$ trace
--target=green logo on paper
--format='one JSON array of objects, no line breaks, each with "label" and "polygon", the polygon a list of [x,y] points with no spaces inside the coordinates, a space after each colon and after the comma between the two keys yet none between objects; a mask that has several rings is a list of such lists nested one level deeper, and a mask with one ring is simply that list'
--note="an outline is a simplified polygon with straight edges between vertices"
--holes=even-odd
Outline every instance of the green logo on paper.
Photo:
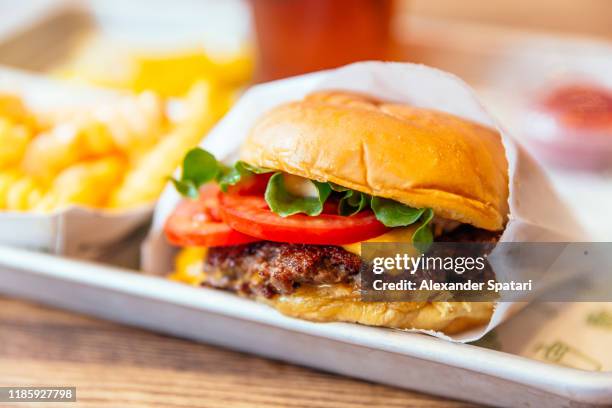
[{"label": "green logo on paper", "polygon": [[536,355],[546,361],[568,367],[594,371],[601,371],[602,367],[601,363],[577,349],[562,341],[556,341],[548,345],[544,344],[538,345],[535,350]]},{"label": "green logo on paper", "polygon": [[612,312],[605,310],[601,310],[597,312],[588,313],[586,321],[588,325],[593,326],[600,328],[608,329],[612,330]]}]

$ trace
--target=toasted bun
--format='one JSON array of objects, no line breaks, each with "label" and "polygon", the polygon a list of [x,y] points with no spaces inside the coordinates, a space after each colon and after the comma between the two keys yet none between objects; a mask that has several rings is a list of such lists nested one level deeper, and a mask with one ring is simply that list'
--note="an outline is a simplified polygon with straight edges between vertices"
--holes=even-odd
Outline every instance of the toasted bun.
[{"label": "toasted bun", "polygon": [[346,284],[334,284],[316,287],[310,286],[302,286],[290,295],[279,295],[271,299],[259,298],[258,300],[272,305],[282,313],[290,316],[314,321],[331,322],[337,321],[358,323],[371,326],[377,326],[401,329],[412,329],[433,330],[451,334],[459,332],[488,323],[493,313],[493,304],[489,302],[378,302],[365,302],[361,301],[358,289]]},{"label": "toasted bun", "polygon": [[328,181],[375,196],[392,199],[417,208],[433,208],[435,215],[490,230],[503,230],[508,214],[508,166],[500,136],[496,131],[443,112],[378,101],[362,95],[340,92],[318,92],[310,95],[303,100],[279,106],[261,118],[245,141],[241,151],[241,159],[253,165],[269,168],[323,182]]}]

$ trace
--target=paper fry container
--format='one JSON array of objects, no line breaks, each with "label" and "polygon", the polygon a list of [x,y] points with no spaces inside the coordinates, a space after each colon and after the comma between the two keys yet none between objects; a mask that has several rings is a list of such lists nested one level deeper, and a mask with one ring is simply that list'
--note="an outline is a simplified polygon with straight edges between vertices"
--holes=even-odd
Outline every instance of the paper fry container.
[{"label": "paper fry container", "polygon": [[[560,201],[543,171],[503,128],[491,116],[479,101],[469,86],[453,75],[426,66],[402,63],[362,62],[336,69],[277,81],[251,88],[217,126],[209,134],[201,146],[222,160],[235,159],[239,147],[258,118],[277,105],[301,99],[306,95],[316,90],[343,90],[361,92],[385,100],[444,111],[498,130],[501,134],[509,165],[509,220],[500,242],[548,242],[582,240],[584,234],[572,215]],[[143,249],[143,268],[147,273],[165,274],[172,270],[172,259],[175,251],[165,242],[162,229],[165,220],[180,198],[172,187],[167,187],[155,210],[153,225]],[[487,326],[450,336],[437,332],[427,332],[435,336],[463,342],[476,340],[508,318],[513,313],[525,304],[505,302],[497,304],[491,320]]]},{"label": "paper fry container", "polygon": [[[0,211],[0,244],[13,246],[82,258],[94,257],[105,247],[120,240],[149,220],[153,210],[153,205],[144,205],[130,210],[107,210],[86,208],[77,206],[69,207],[49,213],[43,213]],[[77,85],[71,85],[7,68],[0,68],[0,92],[9,92],[20,96],[29,108],[35,111],[46,111],[51,109],[94,106],[101,103],[111,103],[115,100],[125,97],[125,93]]]}]

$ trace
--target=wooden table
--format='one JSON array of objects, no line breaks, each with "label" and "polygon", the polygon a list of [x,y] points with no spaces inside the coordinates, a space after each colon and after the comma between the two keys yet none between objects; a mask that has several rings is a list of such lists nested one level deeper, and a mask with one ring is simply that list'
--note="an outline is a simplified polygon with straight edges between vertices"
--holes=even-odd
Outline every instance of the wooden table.
[{"label": "wooden table", "polygon": [[[77,386],[78,406],[130,407],[306,407],[310,408],[373,407],[468,407],[474,405],[444,400],[417,393],[351,379],[153,333],[0,296],[0,386],[52,385]],[[28,403],[19,403],[16,407],[27,407]],[[45,403],[44,407],[53,407],[57,404]],[[42,407],[40,403],[30,406]]]}]

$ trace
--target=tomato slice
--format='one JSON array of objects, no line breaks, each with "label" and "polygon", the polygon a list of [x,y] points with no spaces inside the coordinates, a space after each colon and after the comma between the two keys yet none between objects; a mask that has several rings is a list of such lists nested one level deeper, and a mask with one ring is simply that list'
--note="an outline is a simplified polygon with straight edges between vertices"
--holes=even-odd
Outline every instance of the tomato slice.
[{"label": "tomato slice", "polygon": [[383,234],[389,229],[377,220],[373,212],[369,211],[364,211],[350,217],[324,213],[318,216],[310,216],[302,214],[298,214],[283,218],[270,210],[263,197],[251,195],[225,194],[220,194],[220,212],[223,220],[232,228],[245,234],[265,240],[292,243],[331,245],[342,245],[366,240]]},{"label": "tomato slice", "polygon": [[167,221],[164,228],[166,236],[169,242],[175,245],[182,246],[226,246],[244,244],[260,240],[241,233],[231,228],[220,219],[219,208],[219,189],[214,183],[202,187],[199,200],[188,199],[181,201]]}]

